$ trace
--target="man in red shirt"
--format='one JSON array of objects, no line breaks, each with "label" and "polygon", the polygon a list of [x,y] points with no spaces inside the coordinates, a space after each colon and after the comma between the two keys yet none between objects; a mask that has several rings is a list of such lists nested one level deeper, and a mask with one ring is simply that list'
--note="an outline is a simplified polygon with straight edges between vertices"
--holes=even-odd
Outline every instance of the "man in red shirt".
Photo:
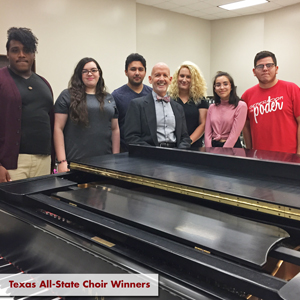
[{"label": "man in red shirt", "polygon": [[266,51],[261,51],[255,55],[253,73],[258,78],[259,83],[246,91],[241,98],[247,103],[248,109],[247,118],[243,132],[245,142],[248,149],[254,149],[296,153],[300,154],[300,89],[296,84],[277,79],[278,69],[276,57],[272,52]]}]

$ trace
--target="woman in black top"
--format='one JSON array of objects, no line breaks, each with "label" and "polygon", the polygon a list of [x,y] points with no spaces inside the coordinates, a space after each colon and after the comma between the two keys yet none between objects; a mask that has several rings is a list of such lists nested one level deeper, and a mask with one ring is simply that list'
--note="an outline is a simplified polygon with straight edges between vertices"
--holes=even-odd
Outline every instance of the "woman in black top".
[{"label": "woman in black top", "polygon": [[205,124],[208,106],[208,104],[205,99],[207,89],[205,80],[202,75],[197,65],[191,62],[183,62],[178,68],[174,75],[168,91],[171,97],[183,106],[185,114],[188,132],[192,141],[192,147],[202,147],[203,141],[203,134],[205,130]]}]

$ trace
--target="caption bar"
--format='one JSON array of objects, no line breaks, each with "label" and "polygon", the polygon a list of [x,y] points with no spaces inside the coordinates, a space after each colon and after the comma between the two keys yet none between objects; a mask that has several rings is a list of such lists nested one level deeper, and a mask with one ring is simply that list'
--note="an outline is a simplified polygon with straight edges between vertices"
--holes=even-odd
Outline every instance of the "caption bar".
[{"label": "caption bar", "polygon": [[58,296],[158,296],[158,274],[25,274],[19,273],[21,274],[0,274],[0,296]]}]

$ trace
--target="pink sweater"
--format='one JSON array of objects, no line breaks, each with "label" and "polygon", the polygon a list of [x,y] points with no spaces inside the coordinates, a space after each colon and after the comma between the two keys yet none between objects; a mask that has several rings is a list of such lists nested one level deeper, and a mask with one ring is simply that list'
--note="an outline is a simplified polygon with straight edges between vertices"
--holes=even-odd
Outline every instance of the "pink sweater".
[{"label": "pink sweater", "polygon": [[205,128],[205,147],[212,147],[212,139],[217,140],[226,140],[224,147],[228,147],[230,148],[234,146],[244,126],[246,120],[247,110],[247,104],[243,101],[239,101],[238,105],[236,108],[227,101],[222,101],[217,107],[215,104],[210,105],[207,116]]}]

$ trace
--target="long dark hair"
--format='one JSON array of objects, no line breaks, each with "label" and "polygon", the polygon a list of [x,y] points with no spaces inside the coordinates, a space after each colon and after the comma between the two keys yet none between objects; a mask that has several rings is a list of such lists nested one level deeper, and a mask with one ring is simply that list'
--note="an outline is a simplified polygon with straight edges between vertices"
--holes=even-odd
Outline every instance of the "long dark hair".
[{"label": "long dark hair", "polygon": [[221,103],[221,99],[220,98],[217,94],[215,90],[215,86],[216,80],[218,77],[225,76],[229,81],[231,85],[231,90],[229,98],[229,104],[231,104],[235,106],[233,107],[237,107],[240,100],[240,99],[237,95],[236,91],[236,87],[234,83],[233,78],[226,72],[218,72],[215,77],[213,83],[213,90],[215,105],[217,106]]},{"label": "long dark hair", "polygon": [[70,111],[70,118],[76,123],[87,127],[89,124],[88,113],[86,99],[86,95],[85,91],[86,87],[82,80],[82,71],[85,65],[90,62],[94,62],[99,70],[99,79],[96,86],[96,93],[95,95],[100,104],[100,110],[103,111],[104,103],[104,99],[107,94],[103,77],[102,76],[102,70],[100,66],[96,60],[92,58],[86,57],[79,61],[70,80],[69,85],[69,90],[71,98]]}]

